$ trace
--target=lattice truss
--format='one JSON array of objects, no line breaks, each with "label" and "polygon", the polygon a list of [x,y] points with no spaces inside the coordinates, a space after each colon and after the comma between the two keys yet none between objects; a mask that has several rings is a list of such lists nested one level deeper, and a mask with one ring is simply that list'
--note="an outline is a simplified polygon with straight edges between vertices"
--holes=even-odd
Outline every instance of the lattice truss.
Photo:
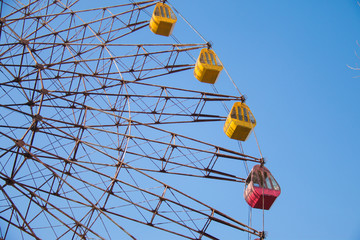
[{"label": "lattice truss", "polygon": [[239,97],[175,88],[150,83],[155,79],[194,68],[194,62],[189,60],[189,52],[198,52],[205,44],[124,44],[122,40],[126,37],[130,38],[139,31],[147,31],[150,17],[146,12],[151,11],[156,1],[146,1],[88,10],[74,10],[76,1],[20,1],[2,1],[0,59],[0,226],[0,237],[5,239],[16,232],[24,239],[137,239],[136,234],[128,230],[127,224],[138,223],[169,232],[190,239],[217,239],[222,237],[211,235],[211,226],[216,224],[229,227],[260,236],[262,233],[156,179],[152,173],[174,174],[241,182],[245,180],[232,169],[217,168],[217,161],[248,161],[259,162],[259,159],[164,130],[161,124],[213,121],[221,121],[226,119],[212,110],[212,105],[227,101],[239,100]]}]

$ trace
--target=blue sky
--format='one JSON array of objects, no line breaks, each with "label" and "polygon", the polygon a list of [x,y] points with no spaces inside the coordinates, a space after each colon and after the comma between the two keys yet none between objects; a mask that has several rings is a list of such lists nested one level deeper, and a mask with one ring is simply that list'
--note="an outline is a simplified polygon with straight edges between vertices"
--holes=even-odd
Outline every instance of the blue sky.
[{"label": "blue sky", "polygon": [[[270,210],[265,212],[264,226],[270,240],[339,240],[360,240],[360,211],[357,206],[360,196],[360,189],[357,184],[360,165],[357,151],[359,147],[360,89],[360,72],[350,68],[360,67],[360,58],[355,55],[360,49],[356,42],[360,39],[360,7],[355,0],[307,0],[299,1],[277,0],[272,1],[258,0],[228,0],[220,1],[198,0],[173,0],[169,1],[206,40],[212,42],[214,49],[242,94],[247,95],[247,102],[257,120],[256,135],[263,155],[267,160],[266,166],[271,170],[281,187],[282,193]],[[243,198],[243,184],[203,179],[195,179],[178,176],[158,175],[159,179],[247,224],[249,209]],[[185,126],[164,125],[160,127],[197,139],[239,151],[237,142],[226,137],[222,130],[223,122],[193,123]],[[165,77],[156,81],[184,88],[212,92],[213,88],[194,79],[190,70]],[[173,35],[183,43],[204,43],[179,15]],[[145,28],[139,32],[141,37],[131,35],[125,41],[139,41],[149,43],[164,43],[173,42],[172,38],[158,37]],[[239,95],[224,70],[215,86],[220,93]],[[138,232],[138,225],[128,227],[148,239],[178,239],[162,233],[155,235],[145,227]],[[215,227],[215,233],[221,233],[222,239],[247,239],[247,234]],[[243,146],[246,154],[260,156],[254,135]],[[252,225],[260,231],[263,226],[263,211],[252,210]],[[79,8],[87,8],[92,4],[109,6],[117,2],[82,1]],[[239,175],[243,176],[244,167],[240,164]]]},{"label": "blue sky", "polygon": [[[270,168],[282,187],[282,194],[272,208],[265,216],[265,228],[268,233],[268,239],[284,240],[339,239],[360,240],[360,211],[357,205],[360,192],[358,185],[359,158],[357,151],[359,147],[360,89],[360,73],[347,67],[360,66],[360,60],[355,53],[360,51],[356,41],[360,39],[360,7],[355,0],[320,0],[288,1],[284,0],[266,1],[262,0],[214,1],[197,0],[199,1],[171,1],[178,11],[208,40],[213,42],[213,47],[241,91],[248,96],[247,102],[251,108],[258,122],[256,132],[263,154],[268,160],[267,167]],[[220,80],[215,86],[221,88]],[[244,143],[245,148],[252,148]]]}]

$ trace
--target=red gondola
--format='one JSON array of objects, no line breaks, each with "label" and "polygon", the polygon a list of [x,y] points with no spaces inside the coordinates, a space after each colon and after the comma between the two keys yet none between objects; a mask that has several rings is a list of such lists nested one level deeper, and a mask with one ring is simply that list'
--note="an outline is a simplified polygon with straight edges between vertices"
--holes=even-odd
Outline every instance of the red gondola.
[{"label": "red gondola", "polygon": [[259,165],[255,165],[251,171],[246,181],[245,186],[244,193],[244,197],[247,203],[253,208],[269,210],[272,205],[281,192],[280,186],[267,168],[263,166]]}]

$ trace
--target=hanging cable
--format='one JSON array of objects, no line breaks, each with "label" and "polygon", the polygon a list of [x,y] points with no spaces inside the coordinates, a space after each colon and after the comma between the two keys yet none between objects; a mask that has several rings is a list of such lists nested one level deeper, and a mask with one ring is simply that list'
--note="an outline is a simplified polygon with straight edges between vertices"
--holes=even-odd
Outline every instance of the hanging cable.
[{"label": "hanging cable", "polygon": [[174,6],[169,3],[168,3],[172,8],[190,27],[195,33],[197,33],[200,38],[206,43],[207,43],[206,39],[199,33],[200,32],[196,30],[181,14]]},{"label": "hanging cable", "polygon": [[[252,209],[249,205],[249,213],[248,222],[248,226],[250,226],[251,228],[252,224]],[[251,236],[252,236],[249,232],[248,234],[248,240],[251,240]]]},{"label": "hanging cable", "polygon": [[[265,223],[265,219],[264,221],[265,218],[265,208],[264,210],[265,206],[264,207],[265,203],[265,201],[264,197],[265,199],[264,190],[264,185],[263,188],[263,208],[262,206],[263,220],[262,218],[263,222],[263,233],[265,228],[264,225]],[[265,179],[264,180],[265,182]]]},{"label": "hanging cable", "polygon": [[[185,21],[194,32],[198,34],[198,35],[204,42],[208,44],[209,42],[201,35],[199,31],[189,23],[190,22],[186,20],[185,17],[183,17],[179,11],[169,3],[169,4],[180,17]],[[222,63],[220,59],[219,60],[221,64],[224,68],[224,70],[229,78],[240,95],[241,97],[242,95],[238,87],[237,87],[235,83],[228,72],[223,63]],[[211,45],[210,46],[211,48]]]},{"label": "hanging cable", "polygon": [[[180,12],[173,6],[169,3],[168,3],[174,10],[189,26],[204,42],[208,44],[210,42],[206,40],[194,26],[191,25],[189,21],[186,20],[184,16],[182,16]],[[234,81],[231,77],[224,65],[221,61],[219,58],[219,60],[220,62],[223,67],[224,70],[231,81],[235,88],[238,92],[240,96],[243,96]],[[210,46],[211,48],[211,45]]]},{"label": "hanging cable", "polygon": [[234,86],[235,88],[238,92],[241,97],[243,96],[240,91],[235,82],[230,75],[224,65],[221,61],[219,58],[219,60],[220,62],[223,67],[224,70],[230,80]]}]

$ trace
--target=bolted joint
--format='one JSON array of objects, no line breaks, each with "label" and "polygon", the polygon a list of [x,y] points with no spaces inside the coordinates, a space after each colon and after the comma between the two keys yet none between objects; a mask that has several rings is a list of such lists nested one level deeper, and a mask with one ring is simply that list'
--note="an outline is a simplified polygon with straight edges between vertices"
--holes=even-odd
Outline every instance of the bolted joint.
[{"label": "bolted joint", "polygon": [[26,105],[32,107],[35,105],[35,102],[31,100],[27,102]]},{"label": "bolted joint", "polygon": [[19,41],[20,44],[24,45],[28,45],[29,43],[29,41],[25,39],[21,38]]},{"label": "bolted joint", "polygon": [[38,64],[38,62],[35,66],[36,69],[43,70],[45,69],[45,66],[42,64]]},{"label": "bolted joint", "polygon": [[266,160],[263,156],[261,159],[260,157],[260,163],[261,167],[264,166],[265,162],[266,164]]},{"label": "bolted joint", "polygon": [[244,102],[245,104],[247,97],[246,95],[242,95],[240,98],[240,100],[243,104]]},{"label": "bolted joint", "polygon": [[6,185],[13,186],[15,183],[14,179],[10,178],[6,178],[5,181]]},{"label": "bolted joint", "polygon": [[15,140],[15,145],[20,148],[24,146],[25,144],[25,142],[23,140],[19,139],[17,140]]},{"label": "bolted joint", "polygon": [[264,231],[259,233],[261,234],[260,235],[259,234],[260,240],[264,240],[266,236],[265,237],[265,232]]},{"label": "bolted joint", "polygon": [[44,88],[43,87],[40,91],[41,94],[46,95],[49,93],[49,90],[48,90]]},{"label": "bolted joint", "polygon": [[22,80],[20,77],[15,77],[13,81],[14,82],[20,83]]},{"label": "bolted joint", "polygon": [[37,122],[42,121],[43,117],[39,114],[35,114],[33,117],[33,119]]}]

